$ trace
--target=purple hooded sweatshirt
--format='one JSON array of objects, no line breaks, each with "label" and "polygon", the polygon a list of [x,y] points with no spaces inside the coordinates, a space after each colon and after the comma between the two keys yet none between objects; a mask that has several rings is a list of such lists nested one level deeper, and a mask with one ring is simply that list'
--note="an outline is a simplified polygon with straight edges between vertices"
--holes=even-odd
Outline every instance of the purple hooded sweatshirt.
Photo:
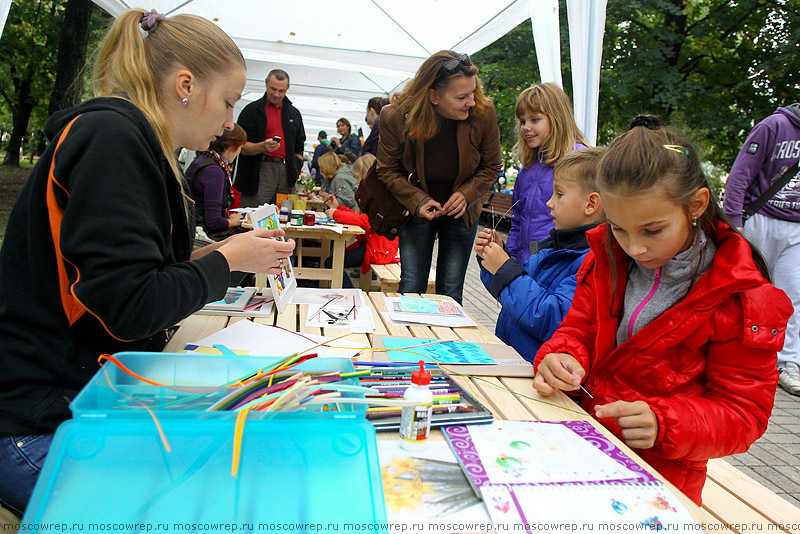
[{"label": "purple hooded sweatshirt", "polygon": [[[786,107],[780,107],[771,115],[760,122],[753,128],[735,161],[726,183],[724,211],[734,225],[741,228],[743,209],[752,204],[787,167],[797,167],[800,156],[800,104],[796,103]],[[796,175],[757,212],[771,218],[793,222],[800,222],[800,175]]]},{"label": "purple hooded sweatshirt", "polygon": [[[553,167],[541,164],[538,159],[528,168],[522,168],[516,179],[512,196],[513,213],[511,221],[511,227],[506,245],[510,255],[523,265],[531,255],[530,248],[532,242],[537,242],[548,237],[554,226],[553,219],[546,205],[553,193]],[[577,143],[574,150],[586,148],[585,144]]]}]

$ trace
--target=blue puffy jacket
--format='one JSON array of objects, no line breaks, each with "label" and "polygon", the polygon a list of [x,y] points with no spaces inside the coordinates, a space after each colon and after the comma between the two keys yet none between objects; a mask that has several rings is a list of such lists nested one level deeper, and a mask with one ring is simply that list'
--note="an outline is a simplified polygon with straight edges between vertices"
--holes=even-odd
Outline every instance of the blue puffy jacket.
[{"label": "blue puffy jacket", "polygon": [[481,280],[490,292],[503,306],[496,325],[496,335],[522,355],[526,360],[532,363],[540,346],[552,336],[570,308],[576,287],[576,274],[589,249],[584,233],[597,225],[592,224],[565,231],[553,229],[550,233],[550,237],[538,243],[540,249],[522,265],[512,257],[493,275],[481,267]]},{"label": "blue puffy jacket", "polygon": [[[541,164],[537,159],[529,168],[522,168],[517,175],[512,196],[513,212],[507,245],[510,255],[521,263],[525,263],[531,254],[530,249],[530,244],[547,238],[550,230],[554,228],[553,220],[549,208],[545,205],[553,193],[553,167]],[[586,148],[585,144],[577,143],[574,150]]]}]

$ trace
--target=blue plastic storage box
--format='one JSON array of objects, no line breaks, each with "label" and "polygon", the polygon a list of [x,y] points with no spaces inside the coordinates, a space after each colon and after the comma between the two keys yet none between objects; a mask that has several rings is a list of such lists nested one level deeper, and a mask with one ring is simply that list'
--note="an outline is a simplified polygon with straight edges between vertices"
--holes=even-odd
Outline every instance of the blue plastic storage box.
[{"label": "blue plastic storage box", "polygon": [[[137,352],[124,352],[113,355],[129,370],[147,379],[166,386],[153,386],[128,374],[111,362],[106,362],[69,405],[74,417],[139,417],[150,418],[148,411],[130,397],[148,406],[159,418],[236,418],[236,411],[207,411],[208,407],[232,391],[222,386],[262,369],[269,368],[282,358],[253,356],[222,356]],[[331,401],[332,410],[322,411],[321,405],[312,405],[305,411],[283,412],[251,412],[248,418],[341,418],[364,417],[367,405]],[[314,358],[294,367],[292,371],[314,371],[351,373],[355,370],[350,360],[339,358]],[[342,383],[359,386],[358,378],[351,378]],[[345,398],[364,397],[356,393],[342,393]]]}]

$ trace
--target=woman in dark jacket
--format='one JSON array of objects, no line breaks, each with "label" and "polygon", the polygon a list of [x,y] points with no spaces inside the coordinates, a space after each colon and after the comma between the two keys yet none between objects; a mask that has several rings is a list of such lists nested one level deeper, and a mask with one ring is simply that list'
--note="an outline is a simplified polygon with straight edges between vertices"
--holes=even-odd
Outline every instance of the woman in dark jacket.
[{"label": "woman in dark jacket", "polygon": [[245,131],[235,123],[233,129],[226,130],[211,143],[208,149],[194,160],[186,172],[194,205],[196,226],[201,226],[208,236],[215,240],[220,240],[234,233],[241,228],[241,217],[239,213],[226,214],[231,202],[232,164],[240,152],[247,139]]},{"label": "woman in dark jacket", "polygon": [[352,127],[350,121],[342,116],[337,122],[337,130],[341,138],[332,137],[331,143],[334,147],[335,152],[338,154],[344,154],[347,152],[353,152],[356,157],[360,156],[362,147],[358,134],[352,133]]},{"label": "woman in dark jacket", "polygon": [[499,130],[493,105],[483,92],[477,74],[478,70],[467,55],[443,50],[426,60],[395,103],[381,110],[377,174],[395,196],[415,217],[399,232],[402,273],[399,292],[425,293],[435,239],[439,237],[435,291],[461,302],[465,275],[475,237],[483,197],[497,178],[501,169]]}]

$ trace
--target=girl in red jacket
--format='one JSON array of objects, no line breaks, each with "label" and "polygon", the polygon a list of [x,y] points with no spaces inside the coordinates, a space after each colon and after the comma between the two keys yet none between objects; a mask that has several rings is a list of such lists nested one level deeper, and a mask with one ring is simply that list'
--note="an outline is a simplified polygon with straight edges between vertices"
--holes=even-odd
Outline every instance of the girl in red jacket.
[{"label": "girl in red jacket", "polygon": [[534,387],[542,395],[585,388],[581,405],[671,482],[699,504],[708,459],[744,452],[766,429],[773,404],[777,380],[776,353],[782,347],[786,323],[793,310],[787,296],[768,282],[766,265],[758,252],[730,225],[710,191],[694,148],[684,139],[659,127],[651,117],[638,117],[632,124],[631,130],[615,139],[600,162],[598,185],[608,222],[586,234],[592,250],[579,270],[573,306],[552,338],[540,348],[536,357]]},{"label": "girl in red jacket", "polygon": [[[348,247],[345,252],[344,268],[361,267],[361,273],[369,273],[371,263],[381,265],[392,263],[399,263],[398,244],[398,238],[392,240],[371,232],[371,228],[366,214],[362,214],[359,208],[355,205],[355,211],[339,204],[335,196],[330,196],[327,201],[329,208],[325,213],[329,218],[341,223],[358,226],[365,230],[367,234],[356,237],[356,242]],[[353,162],[352,169],[357,185],[364,178],[376,159],[373,154],[366,154]],[[354,287],[348,274],[343,272],[343,288],[349,288]],[[329,258],[324,265],[329,268],[333,260]]]}]

